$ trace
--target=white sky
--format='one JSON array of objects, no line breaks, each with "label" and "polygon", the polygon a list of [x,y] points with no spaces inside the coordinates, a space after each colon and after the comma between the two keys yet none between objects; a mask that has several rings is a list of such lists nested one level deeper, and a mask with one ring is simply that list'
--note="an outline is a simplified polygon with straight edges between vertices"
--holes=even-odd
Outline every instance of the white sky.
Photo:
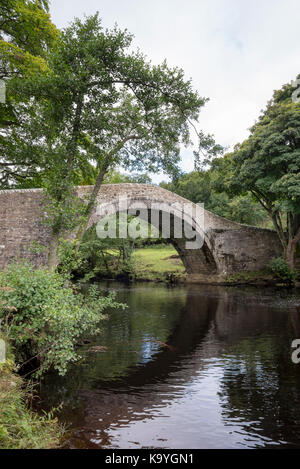
[{"label": "white sky", "polygon": [[[261,110],[271,97],[273,90],[294,79],[300,71],[300,0],[128,0],[51,0],[51,13],[53,22],[60,28],[66,27],[75,16],[81,18],[99,11],[105,27],[112,27],[116,22],[121,29],[127,28],[135,36],[134,46],[139,48],[155,63],[159,63],[166,58],[170,66],[178,66],[184,69],[187,78],[192,78],[194,87],[203,96],[211,98],[201,113],[200,127],[205,131],[214,134],[218,143],[230,147],[247,137],[249,128],[257,118]],[[184,151],[182,155],[182,168],[186,171],[193,169],[192,152]],[[157,174],[153,181],[158,182],[162,178]]]}]

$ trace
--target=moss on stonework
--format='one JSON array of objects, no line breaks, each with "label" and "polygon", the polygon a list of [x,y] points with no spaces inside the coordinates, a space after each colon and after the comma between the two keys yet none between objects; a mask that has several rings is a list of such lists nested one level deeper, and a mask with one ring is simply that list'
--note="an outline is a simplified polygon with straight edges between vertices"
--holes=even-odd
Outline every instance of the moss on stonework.
[{"label": "moss on stonework", "polygon": [[273,276],[266,270],[264,271],[249,271],[239,272],[231,274],[226,277],[226,282],[231,283],[262,283],[260,282],[268,283],[272,283],[274,280]]}]

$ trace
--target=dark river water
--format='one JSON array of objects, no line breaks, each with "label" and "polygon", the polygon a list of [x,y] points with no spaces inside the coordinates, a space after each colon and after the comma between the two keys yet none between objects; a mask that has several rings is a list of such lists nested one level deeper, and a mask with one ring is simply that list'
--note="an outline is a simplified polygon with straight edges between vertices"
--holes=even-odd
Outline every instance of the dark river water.
[{"label": "dark river water", "polygon": [[[69,429],[63,446],[70,448],[231,448],[300,447],[300,364],[294,364],[291,358],[293,339],[300,338],[300,293],[268,289],[250,289],[204,286],[180,286],[170,287],[154,284],[137,284],[128,286],[114,282],[98,285],[105,290],[116,290],[118,300],[128,304],[128,310],[110,312],[107,320],[102,323],[103,332],[82,349],[83,362],[73,366],[65,377],[48,376],[41,390],[43,408],[57,407],[63,401],[63,407],[59,417]],[[106,347],[105,351],[92,352],[87,350],[95,345]]]}]

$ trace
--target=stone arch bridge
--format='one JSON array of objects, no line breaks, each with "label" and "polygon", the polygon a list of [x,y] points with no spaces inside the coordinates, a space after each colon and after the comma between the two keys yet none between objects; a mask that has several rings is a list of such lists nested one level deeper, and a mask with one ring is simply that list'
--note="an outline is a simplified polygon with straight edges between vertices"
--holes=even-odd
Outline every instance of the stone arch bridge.
[{"label": "stone arch bridge", "polygon": [[[186,237],[176,238],[172,229],[170,233],[170,241],[178,252],[187,272],[189,281],[212,282],[222,281],[226,275],[235,272],[263,270],[273,256],[279,256],[281,252],[280,244],[275,231],[239,224],[225,219],[199,207],[187,200],[158,186],[143,184],[113,184],[102,186],[97,199],[97,203],[90,220],[89,227],[98,222],[105,216],[120,211],[120,197],[127,199],[129,209],[142,210],[150,212],[154,205],[156,211],[165,212],[170,211],[173,221],[181,217],[177,207],[188,205],[192,210],[186,218],[187,223],[194,234],[199,235],[202,239],[201,247],[191,249],[187,248]],[[11,261],[22,258],[27,258],[33,261],[37,265],[46,265],[46,253],[34,253],[32,249],[33,242],[45,245],[49,244],[50,234],[49,230],[42,221],[44,213],[42,200],[43,194],[42,189],[0,190],[0,269],[2,269]],[[92,192],[93,186],[82,186],[77,188],[78,196],[84,200]],[[162,216],[154,217],[160,225]]]}]

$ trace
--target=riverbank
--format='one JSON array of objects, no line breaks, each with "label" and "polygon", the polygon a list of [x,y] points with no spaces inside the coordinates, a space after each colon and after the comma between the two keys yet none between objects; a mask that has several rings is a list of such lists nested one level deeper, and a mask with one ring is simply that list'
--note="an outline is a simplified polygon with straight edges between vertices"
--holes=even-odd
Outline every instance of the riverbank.
[{"label": "riverbank", "polygon": [[[134,280],[139,281],[148,281],[172,283],[201,284],[205,284],[231,286],[256,286],[260,287],[267,286],[285,286],[288,285],[272,274],[269,270],[259,271],[248,271],[240,272],[224,275],[213,275],[209,277],[202,274],[187,274],[184,266],[176,250],[170,245],[155,245],[135,250],[132,256],[134,268],[133,273]],[[293,286],[300,287],[300,282],[296,281]]]},{"label": "riverbank", "polygon": [[[42,269],[36,269],[28,263],[10,264],[10,266],[0,273],[0,309],[1,335],[7,344],[1,343],[0,363],[0,447],[17,449],[26,448],[53,448],[58,446],[62,430],[53,416],[53,405],[49,414],[34,414],[29,406],[35,396],[33,392],[31,383],[24,379],[27,375],[40,385],[41,381],[50,370],[63,376],[67,372],[69,365],[79,360],[78,342],[85,335],[92,335],[99,331],[99,324],[105,316],[100,313],[108,308],[124,308],[124,304],[116,303],[113,295],[103,296],[92,287],[82,294],[60,274]],[[9,344],[14,344],[11,353]]]},{"label": "riverbank", "polygon": [[32,390],[29,384],[14,372],[14,361],[8,360],[0,366],[0,449],[50,449],[57,448],[63,433],[62,427],[57,420],[50,415],[41,416],[29,408],[29,402],[32,397]]}]

